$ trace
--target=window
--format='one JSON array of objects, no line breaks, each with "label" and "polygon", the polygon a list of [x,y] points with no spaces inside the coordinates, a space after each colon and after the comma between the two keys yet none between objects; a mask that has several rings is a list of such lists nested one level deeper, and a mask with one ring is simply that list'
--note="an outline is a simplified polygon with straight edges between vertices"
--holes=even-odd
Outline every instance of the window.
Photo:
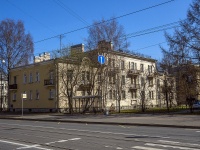
[{"label": "window", "polygon": [[40,81],[39,74],[39,72],[36,72],[36,82]]},{"label": "window", "polygon": [[17,76],[14,76],[14,84],[17,84]]},{"label": "window", "polygon": [[125,68],[125,64],[124,60],[121,60],[121,69],[124,70]]},{"label": "window", "polygon": [[125,85],[125,77],[126,76],[122,75],[122,85]]},{"label": "window", "polygon": [[39,100],[39,92],[40,91],[36,90],[36,100]]},{"label": "window", "polygon": [[13,101],[16,101],[16,93],[13,93]]},{"label": "window", "polygon": [[85,71],[82,71],[82,80],[85,80]]},{"label": "window", "polygon": [[109,83],[112,84],[112,77],[110,75],[109,77],[108,80],[109,78]]},{"label": "window", "polygon": [[117,91],[113,90],[113,98],[116,99],[116,92]]},{"label": "window", "polygon": [[73,77],[73,70],[68,70],[67,73],[67,79],[68,81],[72,81]]},{"label": "window", "polygon": [[82,93],[82,96],[85,96],[85,91],[80,92]]},{"label": "window", "polygon": [[148,72],[151,73],[153,72],[153,66],[152,65],[148,65]]},{"label": "window", "polygon": [[160,87],[160,81],[161,80],[157,79],[157,86]]},{"label": "window", "polygon": [[24,81],[23,79],[25,85],[27,82],[27,76],[28,75],[24,74]]},{"label": "window", "polygon": [[131,62],[131,70],[134,70],[134,62]]},{"label": "window", "polygon": [[140,64],[140,71],[143,72],[144,72],[144,64]]},{"label": "window", "polygon": [[145,91],[141,91],[141,99],[144,100],[145,100]]},{"label": "window", "polygon": [[98,77],[96,78],[98,78],[98,82],[101,82],[101,73],[98,73]]},{"label": "window", "polygon": [[99,88],[97,91],[98,95],[100,95],[101,97],[102,93],[102,92]]},{"label": "window", "polygon": [[32,73],[30,73],[29,78],[29,83],[32,83],[33,81],[33,77]]},{"label": "window", "polygon": [[33,98],[32,94],[32,90],[30,90],[29,93],[29,100],[32,100]]},{"label": "window", "polygon": [[149,79],[149,86],[153,86],[153,79]]},{"label": "window", "polygon": [[161,99],[161,92],[159,90],[158,95],[158,99]]},{"label": "window", "polygon": [[111,58],[108,58],[108,66],[111,66]]},{"label": "window", "polygon": [[49,78],[52,79],[53,79],[54,75],[53,76],[53,71],[50,71],[49,74]]},{"label": "window", "polygon": [[136,99],[137,97],[137,91],[132,91],[131,94],[131,98]]},{"label": "window", "polygon": [[153,91],[149,91],[149,98],[152,99],[154,98]]},{"label": "window", "polygon": [[112,99],[112,90],[110,90],[109,93],[109,99]]},{"label": "window", "polygon": [[114,76],[113,79],[113,84],[117,83],[116,82],[116,76]]},{"label": "window", "polygon": [[86,75],[86,79],[89,80],[90,80],[90,74],[87,70]]},{"label": "window", "polygon": [[126,97],[126,93],[123,89],[122,91],[122,99],[125,99]]},{"label": "window", "polygon": [[53,99],[54,97],[54,91],[55,90],[51,89],[49,91],[49,99]]},{"label": "window", "polygon": [[143,87],[145,83],[144,77],[141,77],[141,86]]},{"label": "window", "polygon": [[112,67],[115,67],[115,59],[112,59]]}]

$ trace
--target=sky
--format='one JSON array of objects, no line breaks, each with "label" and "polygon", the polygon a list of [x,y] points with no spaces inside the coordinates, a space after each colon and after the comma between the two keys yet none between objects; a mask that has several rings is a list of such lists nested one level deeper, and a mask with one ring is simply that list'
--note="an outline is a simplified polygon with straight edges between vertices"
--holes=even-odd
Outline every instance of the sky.
[{"label": "sky", "polygon": [[[97,21],[103,18],[107,20],[112,17],[116,17],[119,24],[123,26],[124,30],[127,35],[131,34],[131,36],[127,36],[127,40],[130,44],[129,50],[146,55],[158,60],[162,60],[162,53],[160,49],[160,46],[167,48],[166,40],[164,34],[164,30],[170,34],[173,34],[174,28],[171,27],[177,26],[177,24],[172,24],[169,26],[162,26],[172,23],[177,22],[186,18],[188,8],[192,2],[192,0],[123,0],[0,0],[0,21],[5,19],[22,20],[24,23],[26,33],[31,33],[34,43],[34,54],[37,55],[44,52],[51,52],[60,48],[60,40],[59,35],[63,35],[61,40],[62,46],[74,45],[82,43],[84,44],[88,34],[86,26],[92,25],[93,21]],[[141,31],[153,28],[155,29],[142,32]],[[161,30],[165,28],[170,28],[170,29]],[[151,31],[153,33],[146,34]],[[157,7],[151,7],[157,5]],[[78,30],[82,28],[85,29]],[[162,31],[155,31],[160,30]]]}]

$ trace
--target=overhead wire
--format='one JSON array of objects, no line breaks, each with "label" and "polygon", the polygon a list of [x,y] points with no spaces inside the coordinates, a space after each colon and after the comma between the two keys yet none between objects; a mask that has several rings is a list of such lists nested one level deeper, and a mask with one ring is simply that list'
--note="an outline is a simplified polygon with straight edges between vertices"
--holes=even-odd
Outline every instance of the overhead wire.
[{"label": "overhead wire", "polygon": [[62,8],[68,13],[70,14],[77,19],[83,23],[83,24],[88,25],[88,23],[79,15],[74,11],[68,7],[65,5],[67,4],[65,4],[59,0],[54,0],[54,2]]},{"label": "overhead wire", "polygon": [[[181,21],[178,21],[174,22],[159,26],[143,30],[127,34],[129,36],[124,35],[120,38],[122,39],[131,38],[141,36],[148,34],[150,34],[162,31],[171,29],[179,27],[181,25],[176,25],[176,24],[181,22],[182,21],[183,21],[182,19]],[[143,49],[154,46],[165,43],[167,42],[163,42],[161,43],[160,43],[153,45],[148,46],[144,48],[140,48]],[[47,51],[50,52],[54,52],[55,50],[51,51]],[[136,51],[141,49],[135,49],[137,50],[133,50]],[[169,25],[173,25],[175,26],[171,26]],[[161,27],[165,27],[167,28],[163,28]],[[169,26],[171,27],[167,27],[168,26]],[[158,30],[155,30],[156,29]]]},{"label": "overhead wire", "polygon": [[[105,21],[90,25],[83,27],[73,30],[63,33],[61,34],[63,35],[69,34],[75,32],[85,29],[86,29],[95,25],[101,24],[107,22],[117,19],[128,16],[129,15],[130,15],[140,12],[154,8],[160,6],[167,4],[176,0],[171,0],[161,3],[151,6],[150,6],[146,8],[141,9],[136,11],[134,11],[130,13],[125,14],[120,16],[111,18],[112,19],[105,20]],[[47,38],[34,42],[34,43],[38,43],[43,42],[47,40],[48,40],[59,37],[60,35],[60,34],[58,35],[57,35]]]}]

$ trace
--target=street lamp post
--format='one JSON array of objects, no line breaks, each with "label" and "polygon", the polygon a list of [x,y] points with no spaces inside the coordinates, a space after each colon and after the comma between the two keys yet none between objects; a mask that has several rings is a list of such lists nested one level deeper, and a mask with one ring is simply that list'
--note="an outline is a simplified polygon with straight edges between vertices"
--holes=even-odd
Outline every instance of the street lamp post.
[{"label": "street lamp post", "polygon": [[2,90],[3,92],[3,87],[4,87],[2,82],[3,80],[3,74],[2,76],[3,72],[3,65],[5,62],[5,60],[2,60],[1,63],[1,104],[0,108],[1,112],[3,108],[2,106],[3,102],[2,92],[3,94]]}]

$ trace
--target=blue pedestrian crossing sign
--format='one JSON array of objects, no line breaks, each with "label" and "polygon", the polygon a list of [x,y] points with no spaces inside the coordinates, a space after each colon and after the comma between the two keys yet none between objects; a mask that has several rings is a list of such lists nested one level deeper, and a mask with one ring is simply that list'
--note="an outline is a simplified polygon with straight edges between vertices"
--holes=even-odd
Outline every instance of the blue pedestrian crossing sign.
[{"label": "blue pedestrian crossing sign", "polygon": [[98,55],[98,61],[100,64],[104,64],[105,62],[105,57],[102,55]]}]

